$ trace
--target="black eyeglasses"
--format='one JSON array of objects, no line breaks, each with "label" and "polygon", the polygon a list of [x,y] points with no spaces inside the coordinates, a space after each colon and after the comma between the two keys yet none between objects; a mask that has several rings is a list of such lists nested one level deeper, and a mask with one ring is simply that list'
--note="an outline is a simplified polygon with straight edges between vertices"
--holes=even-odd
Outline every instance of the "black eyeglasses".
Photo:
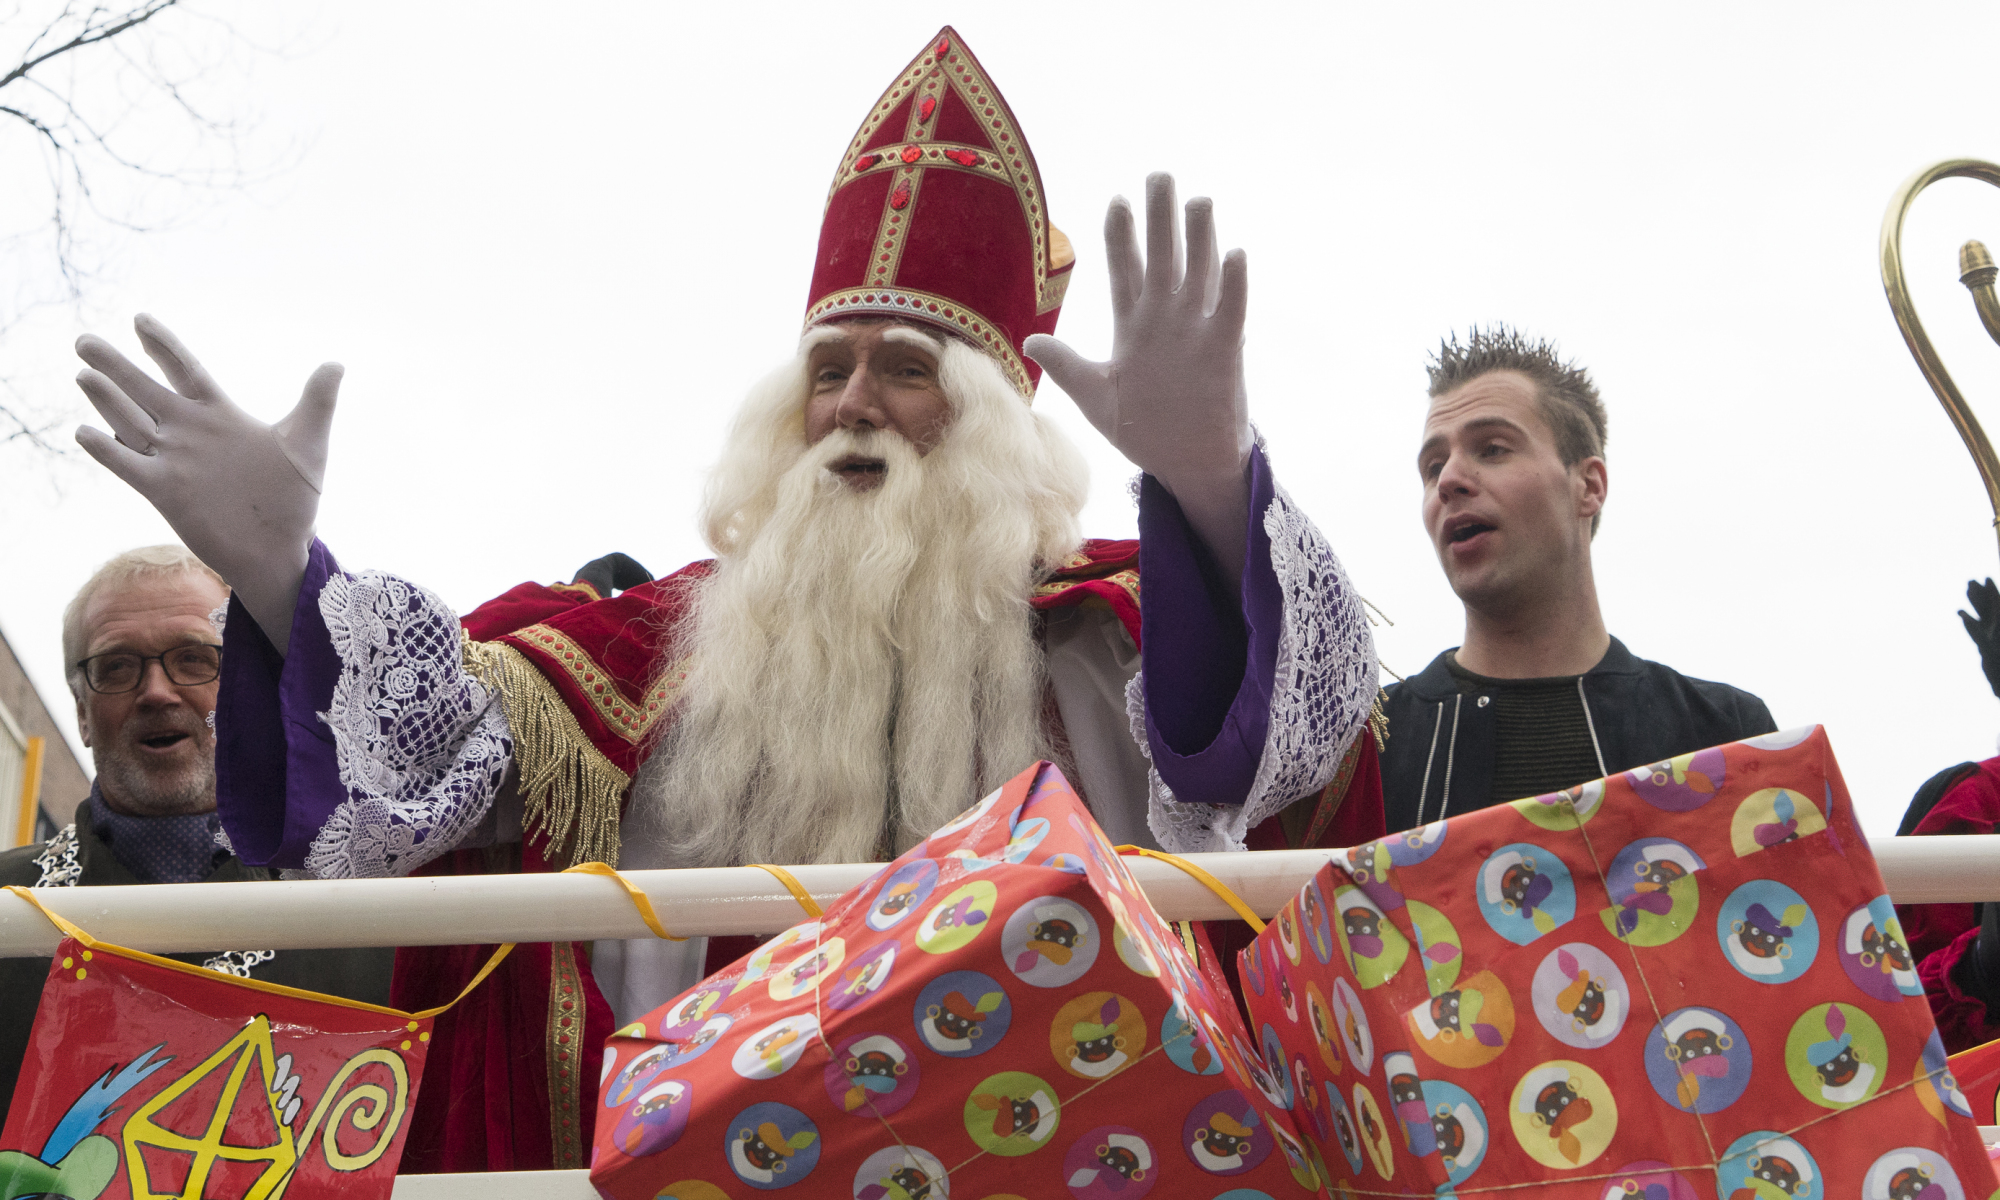
[{"label": "black eyeglasses", "polygon": [[174,648],[159,655],[140,655],[128,652],[111,652],[84,658],[77,665],[90,689],[101,694],[118,694],[133,691],[141,685],[147,662],[160,661],[165,677],[173,684],[187,686],[206,684],[218,678],[220,670],[221,646],[208,644],[193,644]]}]

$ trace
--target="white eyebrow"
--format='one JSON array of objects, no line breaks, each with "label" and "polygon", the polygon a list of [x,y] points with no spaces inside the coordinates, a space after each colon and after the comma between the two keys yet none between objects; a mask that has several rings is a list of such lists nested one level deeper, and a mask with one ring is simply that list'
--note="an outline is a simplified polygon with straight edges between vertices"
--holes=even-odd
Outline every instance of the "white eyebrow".
[{"label": "white eyebrow", "polygon": [[817,346],[829,342],[849,340],[848,332],[839,325],[823,323],[809,328],[803,333],[799,347],[800,353],[808,353]]},{"label": "white eyebrow", "polygon": [[942,358],[945,347],[941,339],[926,332],[910,326],[897,324],[884,331],[884,340],[904,342],[915,345],[927,351],[937,358]]}]

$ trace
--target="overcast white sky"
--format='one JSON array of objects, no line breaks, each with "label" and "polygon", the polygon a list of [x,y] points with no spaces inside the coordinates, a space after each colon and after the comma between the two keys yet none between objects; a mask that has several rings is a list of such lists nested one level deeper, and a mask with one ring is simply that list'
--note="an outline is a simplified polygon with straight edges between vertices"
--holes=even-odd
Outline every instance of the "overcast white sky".
[{"label": "overcast white sky", "polygon": [[[1110,344],[1100,227],[1105,201],[1163,168],[1216,201],[1222,236],[1251,258],[1251,395],[1281,479],[1331,538],[1361,590],[1398,622],[1377,632],[1384,662],[1407,675],[1460,638],[1462,617],[1421,531],[1415,463],[1427,351],[1445,331],[1500,320],[1552,337],[1594,372],[1609,406],[1611,498],[1595,554],[1607,624],[1638,654],[1760,693],[1783,725],[1825,722],[1870,830],[1889,833],[1915,786],[1943,765],[1993,755],[2000,712],[1954,614],[1967,578],[1995,573],[1996,542],[1975,470],[1900,342],[1876,275],[1876,234],[1889,193],[1916,168],[1948,156],[2000,157],[1985,55],[2000,31],[1995,5],[1121,5],[1015,2],[881,10],[809,5],[299,5],[295,55],[265,63],[247,84],[269,144],[305,147],[295,171],[172,232],[127,239],[83,312],[45,311],[0,344],[0,364],[46,405],[71,404],[69,341],[90,328],[131,349],[130,314],[151,310],[176,328],[243,405],[275,420],[319,361],[347,363],[320,532],[346,564],[398,570],[466,608],[524,578],[565,579],[589,557],[624,549],[661,574],[704,554],[691,513],[734,401],[795,342],[826,185],[867,105],[943,21],[954,22],[1013,105],[1039,158],[1053,214],[1080,252],[1059,334],[1093,355]],[[142,500],[84,458],[51,468],[15,447],[0,449],[0,624],[52,702],[62,698],[58,613],[90,568],[117,551],[171,536]],[[2000,240],[2000,194],[1956,180],[1925,194],[1905,237],[1919,303],[1960,383],[2000,421],[2000,362],[1954,278],[1960,239]],[[1050,384],[1037,403],[1071,430],[1093,461],[1090,533],[1130,536],[1129,471]],[[21,142],[0,138],[0,180],[28,168]]]}]

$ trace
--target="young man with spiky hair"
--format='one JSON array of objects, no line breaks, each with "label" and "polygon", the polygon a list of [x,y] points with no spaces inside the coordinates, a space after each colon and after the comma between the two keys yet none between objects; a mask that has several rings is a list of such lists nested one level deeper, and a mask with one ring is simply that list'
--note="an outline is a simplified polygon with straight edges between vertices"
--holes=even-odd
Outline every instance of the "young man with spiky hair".
[{"label": "young man with spiky hair", "polygon": [[1590,550],[1608,492],[1605,407],[1587,372],[1560,357],[1552,345],[1500,325],[1444,341],[1429,366],[1430,407],[1416,463],[1424,486],[1423,519],[1448,581],[1465,608],[1463,645],[1440,654],[1423,672],[1389,689],[1385,709],[1391,734],[1382,761],[1387,828],[1393,832],[1508,800],[1563,790],[1586,781],[1777,728],[1761,699],[1728,685],[1688,678],[1665,666],[1638,658],[1606,630],[1595,587]]}]

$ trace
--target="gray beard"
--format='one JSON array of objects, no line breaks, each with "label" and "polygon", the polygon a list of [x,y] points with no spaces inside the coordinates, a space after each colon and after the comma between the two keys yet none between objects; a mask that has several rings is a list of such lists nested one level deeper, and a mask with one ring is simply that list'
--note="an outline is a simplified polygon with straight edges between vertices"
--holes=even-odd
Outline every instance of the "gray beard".
[{"label": "gray beard", "polygon": [[117,798],[116,808],[142,816],[170,816],[208,812],[216,807],[216,774],[212,755],[205,755],[181,771],[163,776],[148,772],[128,755],[112,749],[99,749],[92,752],[101,792]]}]

